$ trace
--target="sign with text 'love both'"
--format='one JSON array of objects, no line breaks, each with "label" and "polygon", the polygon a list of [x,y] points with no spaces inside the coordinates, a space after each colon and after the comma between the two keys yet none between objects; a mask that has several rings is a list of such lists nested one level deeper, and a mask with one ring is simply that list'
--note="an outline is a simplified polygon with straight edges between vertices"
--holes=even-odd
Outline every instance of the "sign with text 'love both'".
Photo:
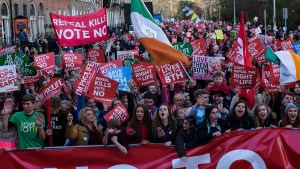
[{"label": "sign with text 'love both'", "polygon": [[97,74],[90,86],[88,92],[88,97],[91,98],[95,99],[97,101],[110,106],[116,94],[119,84],[118,82],[104,76],[100,74]]},{"label": "sign with text 'love both'", "polygon": [[153,63],[142,63],[140,64],[133,64],[132,67],[133,75],[133,79],[139,87],[140,86],[151,86],[155,84],[156,82],[156,73],[155,64]]},{"label": "sign with text 'love both'", "polygon": [[247,88],[249,89],[254,87],[257,81],[258,71],[256,68],[248,67],[245,66],[240,64],[234,63],[232,72],[230,81],[230,85],[233,87]]},{"label": "sign with text 'love both'", "polygon": [[67,16],[50,13],[51,18],[55,33],[59,44],[66,47],[76,46],[107,40],[108,38],[108,32],[107,23],[106,8],[102,8],[102,9],[96,12],[91,13],[83,15],[75,16]]},{"label": "sign with text 'love both'", "polygon": [[172,84],[181,83],[185,82],[186,77],[185,76],[184,71],[180,65],[179,63],[170,63],[172,64],[167,64],[160,66],[156,66],[156,70],[160,78],[163,85]]},{"label": "sign with text 'love both'", "polygon": [[123,91],[125,91],[130,92],[129,83],[131,79],[132,71],[130,67],[116,67],[118,68],[114,68],[108,69],[106,73],[106,77],[107,77],[116,81],[120,83],[119,84],[118,90]]}]

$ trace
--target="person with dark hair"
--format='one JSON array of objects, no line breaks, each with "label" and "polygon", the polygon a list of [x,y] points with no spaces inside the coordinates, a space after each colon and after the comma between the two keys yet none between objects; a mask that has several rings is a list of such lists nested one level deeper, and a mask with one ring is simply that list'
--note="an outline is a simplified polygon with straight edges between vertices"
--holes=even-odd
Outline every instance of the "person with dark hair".
[{"label": "person with dark hair", "polygon": [[152,121],[150,115],[146,106],[141,104],[140,104],[136,106],[135,111],[133,117],[129,123],[126,129],[126,134],[129,139],[131,143],[140,143],[145,144],[149,143],[152,137]]},{"label": "person with dark hair", "polygon": [[282,93],[280,88],[279,92],[276,95],[274,103],[272,109],[277,115],[277,119],[278,121],[282,119],[285,115],[285,106],[289,103],[294,103],[294,94],[290,92],[286,92]]},{"label": "person with dark hair", "polygon": [[145,93],[143,97],[145,105],[146,105],[148,110],[150,114],[152,119],[154,119],[156,114],[158,110],[156,107],[157,106],[154,106],[155,99],[154,95],[150,92],[146,92],[148,93]]},{"label": "person with dark hair", "polygon": [[207,91],[202,89],[198,89],[198,90],[194,92],[194,97],[196,100],[197,101],[195,105],[188,109],[188,115],[193,115],[196,119],[196,125],[200,124],[204,119],[205,115],[205,106],[208,105],[209,98],[208,93]]},{"label": "person with dark hair", "polygon": [[4,116],[2,127],[2,132],[7,132],[9,128],[14,127],[14,125],[17,129],[18,135],[18,149],[20,150],[25,149],[31,147],[41,147],[44,145],[43,142],[45,140],[46,136],[44,131],[45,125],[45,120],[43,115],[34,111],[35,96],[32,94],[26,94],[22,99],[24,111],[15,113],[11,117],[11,113],[12,107],[10,107],[10,111],[5,111]]},{"label": "person with dark hair", "polygon": [[234,104],[233,108],[230,113],[227,121],[231,131],[237,130],[241,131],[246,130],[250,130],[253,126],[253,120],[252,120],[247,112],[248,112],[248,110],[246,102],[243,100],[239,100]]},{"label": "person with dark hair", "polygon": [[291,103],[288,103],[285,108],[285,115],[283,119],[279,121],[279,127],[292,128],[300,128],[300,117],[298,108],[295,104]]},{"label": "person with dark hair", "polygon": [[182,128],[179,130],[176,136],[175,146],[177,153],[181,159],[185,162],[186,162],[187,158],[187,156],[185,152],[185,149],[195,147],[197,144],[197,134],[196,121],[194,117],[195,116],[188,116],[184,118],[184,119]]},{"label": "person with dark hair", "polygon": [[185,112],[184,113],[184,108],[180,107],[176,109],[173,114],[174,117],[177,121],[178,127],[181,128],[183,124],[184,120],[187,116]]},{"label": "person with dark hair", "polygon": [[222,133],[223,133],[229,128],[224,120],[218,118],[218,107],[214,105],[210,105],[212,106],[207,106],[205,110],[205,120],[199,124],[198,129],[198,143],[200,144],[204,144],[216,137],[220,137]]},{"label": "person with dark hair", "polygon": [[272,118],[270,110],[266,104],[262,103],[255,105],[254,128],[255,126],[257,131],[258,130],[262,129],[266,127],[277,128],[278,125],[278,121],[277,121]]}]

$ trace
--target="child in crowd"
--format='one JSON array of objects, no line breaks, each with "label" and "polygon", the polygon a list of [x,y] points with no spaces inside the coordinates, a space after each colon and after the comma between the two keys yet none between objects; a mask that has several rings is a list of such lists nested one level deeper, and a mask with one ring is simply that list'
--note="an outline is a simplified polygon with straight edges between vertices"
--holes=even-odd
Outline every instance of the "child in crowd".
[{"label": "child in crowd", "polygon": [[224,98],[224,102],[226,105],[226,98],[230,95],[230,91],[228,86],[226,85],[223,77],[224,77],[223,73],[220,71],[218,71],[213,74],[214,83],[213,81],[212,85],[208,88],[208,91],[210,98],[209,97],[211,103],[216,101],[217,100],[213,100],[214,95],[218,94],[220,96]]},{"label": "child in crowd", "polygon": [[208,93],[206,90],[198,89],[198,90],[194,92],[194,97],[196,100],[196,104],[189,109],[188,111],[188,115],[193,115],[196,119],[196,125],[200,124],[204,119],[205,115],[205,107],[206,105],[207,107],[209,98]]}]

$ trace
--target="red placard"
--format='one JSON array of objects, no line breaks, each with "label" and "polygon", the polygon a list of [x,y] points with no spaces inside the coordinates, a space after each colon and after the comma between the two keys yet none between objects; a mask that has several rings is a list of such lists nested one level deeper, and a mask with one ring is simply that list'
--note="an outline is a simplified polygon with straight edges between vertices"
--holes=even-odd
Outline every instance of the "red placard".
[{"label": "red placard", "polygon": [[104,49],[89,49],[87,53],[87,56],[85,58],[85,63],[91,62],[104,63],[105,61],[105,56]]},{"label": "red placard", "polygon": [[96,71],[104,76],[106,76],[106,71],[109,69],[118,67],[122,67],[123,65],[122,60],[116,60],[106,63],[94,63]]},{"label": "red placard", "polygon": [[190,43],[193,48],[193,52],[192,55],[206,56],[207,53],[206,46],[204,38],[200,38],[200,39],[192,41]]},{"label": "red placard", "polygon": [[87,93],[89,87],[96,74],[96,71],[95,66],[93,62],[92,62],[85,64],[81,72],[81,77],[80,82],[75,86],[74,84],[74,89],[76,94],[81,95]]},{"label": "red placard", "polygon": [[232,87],[236,87],[238,86],[241,88],[252,88],[255,86],[257,79],[258,70],[256,68],[248,67],[245,66],[240,64],[234,63],[232,72],[231,77],[230,84]]},{"label": "red placard", "polygon": [[279,84],[280,82],[280,66],[276,64],[270,62],[270,82],[273,84]]},{"label": "red placard", "polygon": [[179,83],[181,83],[185,82],[185,75],[183,70],[179,63],[173,63],[171,64],[167,64],[160,66],[156,66],[156,69],[159,76],[163,85]]},{"label": "red placard", "polygon": [[281,47],[283,51],[289,51],[294,52],[293,43],[293,41],[290,37],[285,40],[281,42]]},{"label": "red placard", "polygon": [[96,12],[83,15],[75,16],[67,16],[50,13],[51,18],[52,22],[58,42],[62,46],[77,46],[97,42],[108,39],[108,32],[107,23],[106,8],[102,8],[102,9]]},{"label": "red placard", "polygon": [[276,39],[274,39],[274,43],[273,47],[274,51],[278,51],[282,50],[281,41],[280,41]]},{"label": "red placard", "polygon": [[122,124],[126,122],[129,118],[129,115],[126,108],[121,103],[116,106],[109,112],[104,116],[104,118],[106,121],[107,122],[111,119],[118,119],[120,120]]},{"label": "red placard", "polygon": [[[159,144],[149,144],[138,146],[130,146],[127,155],[122,154],[116,147],[106,147],[100,146],[59,149],[35,149],[20,151],[0,151],[1,160],[1,168],[18,169],[42,169],[46,168],[69,169],[82,168],[87,169],[130,168],[153,169],[167,169],[190,168],[213,169],[267,169],[283,169],[285,168],[296,169],[300,168],[299,158],[300,148],[298,145],[300,141],[300,134],[299,130],[280,129],[264,129],[259,131],[248,131],[240,132],[236,131],[229,134],[224,134],[219,138],[215,138],[205,145],[186,150],[188,158],[185,164],[178,156],[174,147],[165,147]],[[39,159],[38,163],[35,159]]]},{"label": "red placard", "polygon": [[133,77],[134,80],[138,86],[151,86],[155,84],[156,82],[156,73],[155,64],[153,63],[143,63],[139,64],[134,64],[132,65]]},{"label": "red placard", "polygon": [[89,97],[94,99],[97,101],[107,105],[111,105],[111,103],[113,100],[117,91],[119,84],[118,82],[103,76],[101,74],[97,74],[97,75],[94,79],[92,84],[90,85],[88,95]]},{"label": "red placard", "polygon": [[40,88],[39,92],[39,96],[42,104],[43,104],[47,101],[46,100],[51,98],[51,96],[55,96],[59,95],[63,85],[64,85],[63,80],[59,78],[53,78],[52,80],[51,78],[51,82],[50,80],[47,85],[41,88]]},{"label": "red placard", "polygon": [[117,51],[117,59],[122,60],[127,59],[125,58],[129,58],[134,59],[134,53],[133,52],[125,51]]},{"label": "red placard", "polygon": [[134,56],[139,56],[139,52],[136,50],[126,50],[126,52],[129,52],[134,53]]},{"label": "red placard", "polygon": [[28,88],[32,85],[34,85],[40,80],[41,76],[42,75],[38,74],[34,76],[25,76],[23,77],[24,81],[26,87]]},{"label": "red placard", "polygon": [[266,49],[257,37],[255,37],[255,39],[254,37],[248,46],[248,50],[251,56],[254,60],[255,62],[260,63],[265,63],[267,62],[265,58],[265,55]]},{"label": "red placard", "polygon": [[62,63],[62,67],[67,70],[72,71],[78,69],[80,69],[82,65],[82,54],[72,53],[68,52],[64,52],[63,54]]},{"label": "red placard", "polygon": [[235,62],[235,61],[237,57],[238,45],[236,44],[225,53],[225,57],[230,60],[234,62]]},{"label": "red placard", "polygon": [[34,57],[34,66],[36,69],[37,70],[41,70],[47,74],[52,74],[54,73],[55,65],[55,57],[54,52],[51,52],[51,53],[36,55]]}]

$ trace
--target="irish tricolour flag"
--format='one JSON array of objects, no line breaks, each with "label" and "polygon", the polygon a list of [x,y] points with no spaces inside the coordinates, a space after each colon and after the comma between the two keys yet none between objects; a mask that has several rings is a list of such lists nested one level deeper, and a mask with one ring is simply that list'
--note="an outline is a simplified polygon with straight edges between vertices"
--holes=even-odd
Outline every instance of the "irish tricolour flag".
[{"label": "irish tricolour flag", "polygon": [[131,19],[134,30],[137,36],[141,43],[153,58],[154,61],[159,65],[167,64],[173,62],[182,61],[188,64],[188,58],[180,52],[173,48],[165,34],[153,18],[143,2],[140,0],[131,0]]},{"label": "irish tricolour flag", "polygon": [[271,61],[277,64],[279,63],[280,67],[280,82],[283,83],[289,83],[294,82],[300,80],[300,56],[294,53],[295,52],[285,51],[277,51],[279,52],[275,52],[275,54],[270,53],[266,53],[266,56],[267,60]]}]

